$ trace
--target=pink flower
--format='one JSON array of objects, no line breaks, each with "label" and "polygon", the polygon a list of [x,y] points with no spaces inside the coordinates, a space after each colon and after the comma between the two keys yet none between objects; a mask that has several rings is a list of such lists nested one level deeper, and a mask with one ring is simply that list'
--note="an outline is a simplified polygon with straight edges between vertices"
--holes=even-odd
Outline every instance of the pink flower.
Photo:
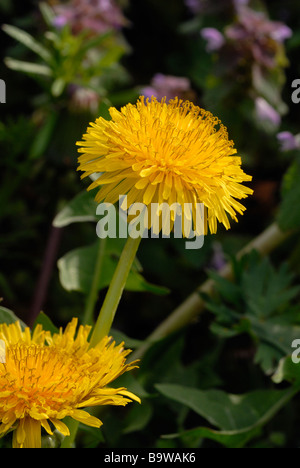
[{"label": "pink flower", "polygon": [[225,41],[223,34],[215,28],[210,27],[206,27],[201,30],[201,35],[207,42],[206,49],[209,53],[213,51],[218,50],[224,45]]},{"label": "pink flower", "polygon": [[266,121],[277,127],[280,124],[281,120],[280,114],[263,98],[258,96],[255,100],[255,105],[256,115],[259,121]]},{"label": "pink flower", "polygon": [[89,112],[94,114],[98,111],[100,100],[99,94],[95,91],[89,88],[82,87],[77,85],[71,85],[69,88],[69,92],[71,96],[70,105],[71,109],[75,112]]},{"label": "pink flower", "polygon": [[290,151],[295,149],[299,149],[300,147],[299,135],[295,136],[291,132],[287,131],[284,131],[277,134],[277,138],[279,142],[281,147],[281,151],[285,152],[286,151]]},{"label": "pink flower", "polygon": [[226,28],[225,32],[225,36],[232,41],[234,46],[244,58],[250,57],[257,63],[264,67],[272,69],[276,66],[276,58],[278,51],[278,45],[291,36],[292,32],[288,26],[278,21],[271,21],[263,12],[255,11],[245,6],[241,6],[238,10],[238,15],[237,22]]},{"label": "pink flower", "polygon": [[73,33],[77,34],[84,30],[87,30],[95,34],[101,34],[111,29],[119,29],[127,23],[121,11],[114,1],[115,0],[69,0],[69,2],[62,5],[57,5],[53,8],[57,15],[54,21],[54,25],[58,27],[62,27],[68,23]]},{"label": "pink flower", "polygon": [[143,88],[142,92],[145,97],[149,97],[154,96],[158,99],[165,97],[167,101],[177,96],[183,98],[186,93],[191,93],[190,83],[189,79],[184,77],[177,77],[170,75],[165,75],[158,72],[152,79],[150,85]]}]

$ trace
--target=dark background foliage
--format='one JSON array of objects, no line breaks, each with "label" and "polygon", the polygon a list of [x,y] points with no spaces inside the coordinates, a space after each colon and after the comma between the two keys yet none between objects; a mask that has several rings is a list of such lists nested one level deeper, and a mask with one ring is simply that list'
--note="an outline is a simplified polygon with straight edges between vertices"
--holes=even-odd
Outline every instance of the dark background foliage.
[{"label": "dark background foliage", "polygon": [[[299,335],[299,263],[300,247],[297,230],[300,224],[298,205],[299,146],[284,152],[276,135],[284,130],[296,135],[299,131],[299,105],[291,101],[292,81],[299,77],[300,6],[294,1],[253,1],[248,8],[263,11],[268,21],[277,21],[291,28],[292,36],[285,41],[259,42],[260,31],[246,43],[259,44],[263,55],[272,42],[274,65],[270,68],[247,55],[237,60],[240,44],[229,41],[224,49],[208,51],[206,41],[201,34],[203,28],[215,28],[224,34],[229,25],[237,24],[238,14],[232,1],[209,2],[193,2],[207,7],[196,11],[182,0],[128,0],[119,4],[128,23],[99,45],[107,60],[101,69],[100,58],[94,68],[66,78],[60,92],[53,91],[54,77],[23,73],[8,66],[7,57],[22,61],[41,64],[42,60],[22,43],[2,30],[0,76],[7,85],[7,103],[0,105],[0,295],[3,307],[10,309],[26,323],[32,326],[41,308],[57,326],[63,326],[73,316],[82,317],[87,293],[80,287],[70,291],[61,279],[56,261],[76,249],[91,245],[96,241],[95,222],[67,223],[62,227],[53,227],[53,220],[88,184],[79,177],[75,143],[96,115],[106,116],[109,105],[118,107],[136,99],[153,81],[155,74],[187,78],[189,85],[182,95],[221,117],[241,156],[245,171],[253,176],[254,195],[245,201],[246,213],[228,232],[221,228],[216,236],[207,236],[201,250],[185,250],[183,240],[148,239],[143,241],[138,255],[144,282],[124,292],[114,326],[118,332],[129,336],[128,346],[136,347],[162,321],[213,272],[217,291],[213,298],[205,297],[206,307],[198,320],[151,347],[142,360],[140,369],[128,382],[142,397],[143,405],[125,410],[103,410],[104,431],[85,430],[81,433],[80,446],[185,447],[243,446],[258,447],[295,447],[299,446],[298,423],[299,400],[297,396],[264,424],[253,424],[245,437],[216,439],[204,431],[188,432],[192,428],[215,427],[223,431],[231,429],[220,423],[220,411],[209,418],[201,408],[207,405],[206,394],[196,394],[197,409],[181,401],[182,387],[212,392],[210,397],[221,406],[227,403],[217,391],[239,394],[255,391],[286,391],[290,384],[280,382],[276,386],[271,378],[280,360],[291,354],[291,341]],[[61,78],[65,58],[62,45],[53,50],[46,33],[50,28],[41,15],[38,1],[16,2],[2,0],[0,8],[1,23],[17,26],[52,51],[56,59],[55,78]],[[234,282],[223,280],[218,276],[221,266],[273,222],[279,222],[282,229],[297,229],[290,239],[264,259],[254,254],[235,264]],[[86,104],[78,110],[72,106],[74,84],[96,92],[96,110]],[[255,108],[256,98],[269,99],[273,112],[272,117],[261,119]],[[249,404],[255,409],[272,399],[267,393],[253,397]],[[100,289],[95,311],[95,316],[107,290]],[[71,44],[72,33],[68,32],[64,44]],[[249,408],[241,405],[240,415],[246,414]],[[160,438],[165,434],[177,434],[176,438]],[[274,111],[279,121],[274,124]],[[259,77],[253,82],[255,71]]]}]

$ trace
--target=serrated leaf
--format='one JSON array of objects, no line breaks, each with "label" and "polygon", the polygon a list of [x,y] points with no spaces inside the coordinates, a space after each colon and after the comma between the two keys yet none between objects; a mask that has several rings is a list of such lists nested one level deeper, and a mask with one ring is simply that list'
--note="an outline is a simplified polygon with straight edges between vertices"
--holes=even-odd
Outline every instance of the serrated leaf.
[{"label": "serrated leaf", "polygon": [[293,275],[289,271],[286,264],[282,264],[276,272],[268,259],[265,258],[253,265],[252,268],[243,272],[241,284],[242,293],[246,300],[248,312],[258,317],[265,318],[273,314],[290,301],[296,297],[300,290],[299,286],[292,287]]},{"label": "serrated leaf", "polygon": [[251,254],[248,258],[248,262],[243,261],[244,268],[235,270],[238,272],[234,289],[229,287],[229,281],[216,278],[216,289],[218,293],[217,297],[207,298],[207,308],[217,317],[211,327],[211,331],[223,337],[228,338],[237,334],[246,333],[251,336],[256,348],[255,363],[258,363],[266,374],[272,373],[278,362],[282,357],[289,353],[291,340],[300,336],[300,330],[297,310],[291,313],[293,301],[299,296],[300,287],[293,285],[294,276],[289,270],[286,264],[281,265],[276,271],[267,257],[263,259]]},{"label": "serrated leaf", "polygon": [[219,292],[223,297],[232,302],[236,302],[240,300],[240,290],[239,286],[214,272],[215,271],[211,271],[210,270],[209,275],[214,281],[217,286],[217,288]]}]

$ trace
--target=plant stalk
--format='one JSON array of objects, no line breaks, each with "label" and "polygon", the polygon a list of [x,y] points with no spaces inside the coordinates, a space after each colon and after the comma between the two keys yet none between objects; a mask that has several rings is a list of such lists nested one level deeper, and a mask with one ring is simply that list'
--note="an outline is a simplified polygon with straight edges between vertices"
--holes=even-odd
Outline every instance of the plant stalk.
[{"label": "plant stalk", "polygon": [[114,318],[118,306],[130,271],[136,255],[139,245],[141,241],[141,237],[134,238],[128,237],[120,258],[116,269],[108,290],[93,331],[90,343],[91,347],[95,346],[103,338],[109,334]]}]

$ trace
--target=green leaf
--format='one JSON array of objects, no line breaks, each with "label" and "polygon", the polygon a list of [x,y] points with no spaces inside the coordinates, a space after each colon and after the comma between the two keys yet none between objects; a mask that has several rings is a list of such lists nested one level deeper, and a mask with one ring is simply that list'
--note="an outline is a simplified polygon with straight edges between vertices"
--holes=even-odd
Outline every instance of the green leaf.
[{"label": "green leaf", "polygon": [[83,44],[80,50],[80,52],[83,56],[84,55],[91,49],[96,48],[103,42],[110,37],[114,36],[113,35],[113,31],[111,30],[110,30],[100,35],[99,35],[90,39],[86,40]]},{"label": "green leaf", "polygon": [[239,334],[246,333],[251,336],[256,348],[255,362],[259,364],[267,375],[274,372],[279,360],[290,352],[291,341],[300,335],[300,331],[298,315],[295,311],[291,313],[293,301],[299,296],[300,289],[299,285],[293,285],[294,276],[289,270],[286,264],[282,264],[276,271],[268,258],[261,259],[256,253],[252,253],[242,260],[243,268],[237,267],[234,287],[228,279],[220,278],[214,273],[217,295],[212,298],[206,297],[207,307],[216,317],[214,322],[211,326],[211,331],[226,338]]},{"label": "green leaf", "polygon": [[261,430],[259,426],[249,430],[248,429],[234,432],[230,431],[218,431],[214,430],[204,427],[198,427],[193,429],[186,431],[174,434],[160,436],[165,439],[184,438],[188,437],[201,438],[206,438],[217,442],[229,448],[240,448],[244,447],[247,442],[259,434]]},{"label": "green leaf", "polygon": [[124,47],[118,45],[114,45],[107,49],[105,51],[102,56],[100,56],[99,60],[98,65],[103,68],[107,68],[115,64],[121,58],[125,51]]},{"label": "green leaf", "polygon": [[146,391],[144,387],[139,380],[135,377],[133,373],[128,372],[123,374],[115,380],[109,385],[113,387],[113,388],[117,388],[124,387],[136,395],[143,401],[147,398],[149,398],[150,394]]},{"label": "green leaf", "polygon": [[22,328],[23,329],[27,328],[26,327],[26,324],[21,320],[10,310],[4,307],[0,306],[0,323],[2,323],[11,324],[16,322],[19,321]]},{"label": "green leaf", "polygon": [[21,61],[11,58],[4,58],[4,62],[7,67],[13,70],[31,74],[43,75],[48,77],[52,76],[52,71],[48,66],[44,65],[37,64],[29,62]]},{"label": "green leaf", "polygon": [[2,29],[10,36],[18,41],[33,51],[43,59],[47,62],[51,60],[51,55],[47,49],[43,46],[28,33],[14,26],[10,25],[3,25]]},{"label": "green leaf", "polygon": [[35,159],[41,157],[45,152],[49,144],[51,138],[53,134],[54,129],[57,122],[58,116],[57,112],[47,114],[47,118],[41,128],[38,130],[32,145],[30,149],[29,156],[30,159]]},{"label": "green leaf", "polygon": [[298,182],[292,186],[292,187],[284,197],[281,203],[277,219],[280,228],[284,231],[295,229],[300,227],[300,212],[298,204],[300,197],[300,189],[299,178]]},{"label": "green leaf", "polygon": [[293,362],[291,355],[281,359],[278,366],[272,378],[273,381],[278,384],[284,381],[287,381],[300,388],[300,368],[298,362]]},{"label": "green leaf", "polygon": [[247,306],[250,314],[260,318],[270,317],[283,306],[296,297],[300,290],[299,286],[293,287],[291,286],[294,276],[289,272],[287,264],[282,264],[277,271],[272,266],[268,258],[265,258],[255,264],[250,270],[244,270],[242,278],[242,290],[247,302]]},{"label": "green leaf", "polygon": [[111,328],[110,333],[117,344],[119,344],[124,341],[126,348],[134,349],[139,347],[143,345],[143,341],[131,338],[126,335],[122,332],[113,328]]},{"label": "green leaf", "polygon": [[226,299],[232,302],[238,302],[240,299],[240,290],[239,286],[232,282],[222,277],[215,272],[210,270],[209,275],[214,281],[220,294]]},{"label": "green leaf", "polygon": [[60,97],[64,90],[66,85],[66,81],[62,78],[57,78],[53,83],[51,87],[51,92],[54,97]]},{"label": "green leaf", "polygon": [[[89,292],[93,277],[98,246],[98,242],[93,245],[76,249],[68,253],[58,261],[58,265],[60,280],[63,287],[68,291],[78,291],[86,294]],[[105,253],[102,271],[100,275],[99,290],[107,287],[110,283],[116,268],[121,251],[120,248],[121,244],[119,239],[108,239],[108,248]],[[163,287],[157,286],[147,282],[134,266],[129,274],[125,289],[132,291],[147,291],[156,294],[165,294],[169,291]]]},{"label": "green leaf", "polygon": [[[179,385],[164,385],[160,384],[155,386],[158,391],[168,398],[185,405],[192,410],[205,419],[211,424],[221,430],[220,432],[207,428],[197,428],[192,431],[198,431],[200,435],[216,440],[228,446],[241,446],[259,430],[264,425],[292,398],[295,393],[295,389],[291,388],[284,390],[260,390],[240,395],[229,394],[220,390],[213,390],[204,391]],[[178,437],[180,434],[174,435]]]},{"label": "green leaf", "polygon": [[40,9],[42,15],[45,22],[48,26],[49,27],[53,27],[53,23],[55,18],[55,15],[53,10],[47,3],[43,2],[42,1],[39,5],[39,9]]},{"label": "green leaf", "polygon": [[80,193],[57,214],[52,224],[56,227],[64,227],[72,223],[81,222],[92,221],[96,221],[98,218],[96,214],[97,203],[95,202],[94,197],[92,193],[85,190]]},{"label": "green leaf", "polygon": [[145,427],[149,422],[151,418],[153,411],[151,406],[148,401],[145,400],[144,399],[140,405],[133,405],[129,411],[124,421],[124,425],[123,434],[127,434],[135,432],[140,431],[145,428]]},{"label": "green leaf", "polygon": [[281,92],[282,87],[281,84],[282,76],[278,72],[278,68],[275,72],[267,74],[263,73],[261,67],[255,66],[252,73],[253,83],[254,88],[260,96],[264,97],[267,102],[273,107],[282,115],[286,114],[288,109],[286,103],[282,101]]},{"label": "green leaf", "polygon": [[105,440],[101,429],[89,426],[83,424],[80,426],[80,430],[82,433],[82,437],[84,441],[84,447],[87,448],[95,448],[99,447],[99,444],[105,444]]},{"label": "green leaf", "polygon": [[300,194],[300,187],[299,183],[300,173],[300,161],[297,159],[292,162],[292,163],[284,175],[281,189],[282,199],[279,210],[277,216],[277,221],[280,227],[283,231],[300,228],[300,216],[298,206],[298,202]]},{"label": "green leaf", "polygon": [[52,334],[57,333],[60,331],[59,330],[53,323],[49,317],[43,312],[41,312],[36,319],[33,326],[33,330],[38,324],[42,325],[44,330],[46,331],[50,331],[51,333]]}]

